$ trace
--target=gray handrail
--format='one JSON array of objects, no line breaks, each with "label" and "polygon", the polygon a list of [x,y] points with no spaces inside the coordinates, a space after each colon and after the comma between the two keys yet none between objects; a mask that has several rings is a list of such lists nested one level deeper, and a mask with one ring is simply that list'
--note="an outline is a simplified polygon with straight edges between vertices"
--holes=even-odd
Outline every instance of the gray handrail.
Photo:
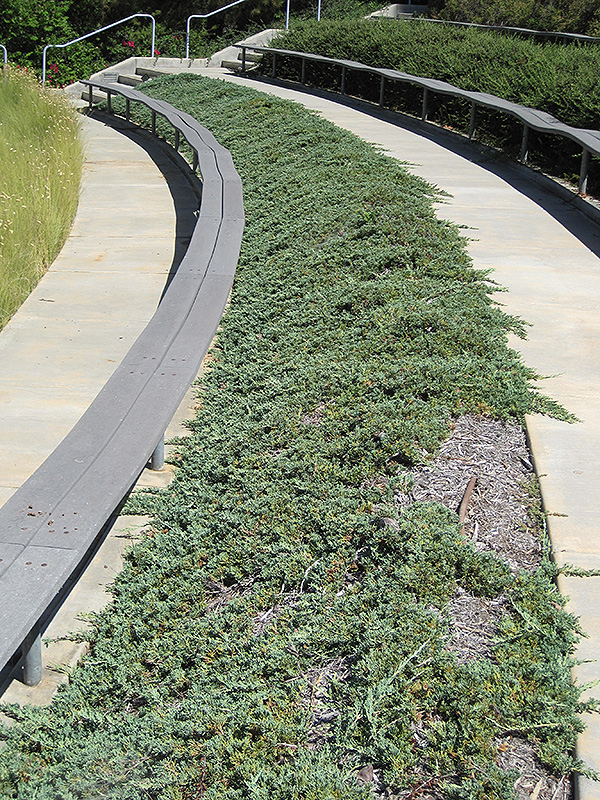
[{"label": "gray handrail", "polygon": [[273,55],[271,77],[276,77],[277,56],[294,57],[302,61],[302,75],[301,82],[304,83],[305,67],[306,61],[314,61],[341,67],[340,93],[345,94],[346,70],[366,72],[380,77],[379,105],[384,106],[385,80],[404,82],[421,87],[423,91],[421,120],[426,123],[428,114],[429,92],[444,94],[470,101],[471,107],[468,139],[473,139],[476,125],[476,108],[480,106],[504,112],[520,120],[523,124],[523,130],[520,159],[525,164],[528,159],[528,135],[530,129],[553,134],[572,140],[582,147],[582,153],[578,185],[578,189],[581,194],[586,194],[590,154],[600,156],[600,131],[576,128],[562,122],[546,112],[522,106],[486,93],[464,90],[443,81],[416,76],[397,70],[375,67],[352,61],[270,47],[238,43],[234,45],[242,50],[242,71],[245,71],[246,57],[246,49]]},{"label": "gray handrail", "polygon": [[96,81],[82,81],[91,88],[125,97],[127,118],[131,101],[143,102],[152,112],[152,128],[155,133],[157,114],[165,118],[175,127],[176,148],[182,135],[194,151],[192,169],[199,168],[203,182],[198,219],[185,254],[162,297],[155,314],[83,416],[52,454],[0,509],[0,670],[22,656],[25,682],[36,684],[41,676],[41,626],[56,598],[82,563],[148,461],[163,441],[164,431],[195,376],[215,334],[231,290],[241,243],[244,220],[241,182],[228,151],[191,116],[128,87]]},{"label": "gray handrail", "polygon": [[[192,19],[206,19],[228,9],[247,1],[245,0],[235,0],[224,6],[210,12],[203,14],[193,14],[188,17],[186,23],[186,51],[185,58],[189,60],[190,30],[190,24]],[[286,23],[285,28],[289,30],[290,4],[290,0],[286,0]],[[321,0],[318,0],[318,17],[320,20],[320,12]]]},{"label": "gray handrail", "polygon": [[7,62],[8,64],[7,50],[5,46],[1,44],[0,45],[0,49],[2,49],[4,54],[3,65],[4,81],[6,81],[7,77]]},{"label": "gray handrail", "polygon": [[152,21],[152,31],[151,56],[154,56],[155,50],[155,32],[156,22],[154,16],[150,14],[141,12],[135,13],[127,17],[110,24],[63,44],[49,44],[44,47],[42,59],[42,85],[45,85],[46,79],[46,58],[47,50],[51,48],[65,48],[71,45],[79,42],[117,26],[136,17],[149,17]]},{"label": "gray handrail", "polygon": [[220,12],[238,5],[246,1],[247,0],[234,0],[234,1],[225,6],[205,14],[195,14],[188,16],[186,24],[186,51],[185,58],[189,59],[190,30],[190,24],[192,19],[206,19]]},{"label": "gray handrail", "polygon": [[561,39],[568,42],[578,42],[595,44],[600,43],[600,37],[596,37],[582,34],[554,31],[543,31],[531,29],[500,25],[489,25],[423,17],[424,16],[403,18],[403,21],[416,21],[430,23],[451,25],[459,27],[472,28],[503,33],[525,35],[532,38],[551,39]]}]

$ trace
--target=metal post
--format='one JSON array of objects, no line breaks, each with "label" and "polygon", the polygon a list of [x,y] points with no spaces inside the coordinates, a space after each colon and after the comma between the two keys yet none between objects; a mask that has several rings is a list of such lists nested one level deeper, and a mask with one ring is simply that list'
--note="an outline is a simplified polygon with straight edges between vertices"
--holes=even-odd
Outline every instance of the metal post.
[{"label": "metal post", "polygon": [[385,76],[382,75],[380,81],[379,105],[379,106],[383,108],[384,98],[385,80]]},{"label": "metal post", "polygon": [[317,21],[320,21],[321,17],[321,0],[318,0],[317,11]]},{"label": "metal post", "polygon": [[150,461],[150,469],[154,471],[161,471],[164,467],[164,439],[162,436],[161,439],[157,445],[151,456]]},{"label": "metal post", "polygon": [[180,143],[180,133],[179,129],[175,128],[175,144],[174,146],[176,151],[180,150],[179,149]]},{"label": "metal post", "polygon": [[40,683],[42,675],[41,636],[37,625],[27,636],[23,642],[22,647],[22,653],[23,659],[22,663],[23,671],[23,683],[28,686],[34,686]]},{"label": "metal post", "polygon": [[107,105],[108,113],[112,113],[111,98],[111,94],[110,90],[107,90]]},{"label": "metal post", "polygon": [[242,52],[241,60],[242,64],[242,70],[241,68],[242,73],[246,73],[246,49],[247,48],[243,47],[241,48]]},{"label": "metal post", "polygon": [[428,90],[426,86],[423,90],[422,113],[421,118],[422,122],[427,120],[428,110]]},{"label": "metal post", "polygon": [[524,124],[522,139],[520,157],[520,162],[526,163],[528,158],[528,148],[529,128],[527,124]]},{"label": "metal post", "polygon": [[341,71],[341,77],[340,90],[341,94],[345,94],[345,86],[346,70],[345,66],[342,66]]},{"label": "metal post", "polygon": [[306,79],[306,59],[302,57],[301,64],[301,83],[305,85]]},{"label": "metal post", "polygon": [[276,62],[277,54],[273,52],[272,69],[272,78],[276,78]]},{"label": "metal post", "polygon": [[289,29],[290,9],[290,0],[287,0],[286,5],[286,18],[285,29],[287,30]]},{"label": "metal post", "polygon": [[199,161],[198,154],[196,150],[194,150],[193,156],[193,160],[192,169],[195,173],[198,168]]},{"label": "metal post", "polygon": [[578,188],[580,194],[587,194],[587,184],[589,169],[590,155],[590,151],[584,148],[582,154]]},{"label": "metal post", "polygon": [[91,110],[93,105],[93,90],[91,85],[88,87],[89,91],[88,109]]},{"label": "metal post", "polygon": [[126,97],[125,99],[126,101],[126,121],[130,122],[130,99]]},{"label": "metal post", "polygon": [[156,135],[156,113],[153,109],[152,111],[151,120],[151,131],[153,135]]},{"label": "metal post", "polygon": [[468,138],[471,140],[473,137],[475,131],[476,111],[476,105],[473,101],[471,105],[469,131]]}]

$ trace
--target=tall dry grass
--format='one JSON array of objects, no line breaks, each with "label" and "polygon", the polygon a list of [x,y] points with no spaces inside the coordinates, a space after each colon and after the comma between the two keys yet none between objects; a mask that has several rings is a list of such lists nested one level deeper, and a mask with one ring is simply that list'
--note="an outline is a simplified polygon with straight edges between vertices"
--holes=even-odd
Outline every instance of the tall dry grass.
[{"label": "tall dry grass", "polygon": [[0,329],[6,324],[51,264],[65,241],[77,208],[83,160],[83,148],[77,115],[64,96],[55,90],[44,90],[33,76],[24,70],[9,68],[5,80],[0,77]]}]

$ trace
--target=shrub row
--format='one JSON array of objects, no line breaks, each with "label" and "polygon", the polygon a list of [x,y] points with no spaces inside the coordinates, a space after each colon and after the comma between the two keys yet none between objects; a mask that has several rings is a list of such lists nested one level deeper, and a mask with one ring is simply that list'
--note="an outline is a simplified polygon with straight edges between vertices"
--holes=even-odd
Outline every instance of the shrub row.
[{"label": "shrub row", "polygon": [[445,19],[478,24],[513,26],[544,31],[561,31],[586,34],[596,36],[600,35],[600,3],[596,0],[499,0],[429,0],[429,13]]},{"label": "shrub row", "polygon": [[[299,24],[273,42],[273,46],[334,57],[350,59],[369,65],[398,69],[410,74],[438,79],[467,90],[486,92],[525,106],[542,110],[575,127],[597,130],[600,126],[600,89],[596,77],[600,68],[600,46],[593,45],[540,43],[473,29],[463,29],[420,21],[374,20],[356,20],[309,22]],[[532,132],[530,138],[530,160],[551,174],[572,178],[578,174],[581,148],[568,140]],[[476,137],[485,143],[502,146],[513,156],[519,155],[522,125],[508,116],[482,110],[478,112]],[[432,121],[466,131],[469,125],[469,104],[434,95],[431,116]],[[420,90],[406,89],[399,85],[386,96],[386,104],[411,113],[420,113]],[[376,101],[378,97],[378,83],[352,74],[348,79],[348,93]],[[335,89],[338,80],[318,67],[309,73],[309,81]],[[599,169],[593,158],[592,183],[598,189]],[[297,80],[299,73],[297,65],[289,64],[287,74]]]}]

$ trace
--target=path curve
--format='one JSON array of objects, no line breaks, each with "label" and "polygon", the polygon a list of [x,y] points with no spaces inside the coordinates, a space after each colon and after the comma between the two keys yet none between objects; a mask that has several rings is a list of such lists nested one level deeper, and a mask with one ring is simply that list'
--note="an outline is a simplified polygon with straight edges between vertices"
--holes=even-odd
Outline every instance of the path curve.
[{"label": "path curve", "polygon": [[186,247],[194,223],[199,200],[184,177],[165,152],[153,148],[151,157],[144,147],[146,140],[128,126],[118,131],[91,118],[81,117],[86,153],[79,206],[69,237],[52,266],[0,335],[0,506],[24,483],[78,421],[154,314],[170,271]]}]

